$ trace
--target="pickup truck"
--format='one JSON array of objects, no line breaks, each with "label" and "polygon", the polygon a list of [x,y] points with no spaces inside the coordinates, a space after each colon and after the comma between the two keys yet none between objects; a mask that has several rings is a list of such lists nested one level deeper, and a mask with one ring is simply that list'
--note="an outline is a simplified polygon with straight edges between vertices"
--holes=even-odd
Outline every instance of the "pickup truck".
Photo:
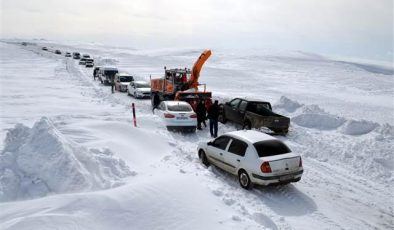
[{"label": "pickup truck", "polygon": [[277,114],[272,111],[272,107],[269,102],[259,101],[252,101],[244,99],[239,98],[235,98],[229,102],[220,105],[221,110],[220,111],[219,121],[223,123],[230,121],[242,125],[244,129],[248,129],[265,127],[275,132],[276,133],[287,134],[290,122],[290,118]]}]

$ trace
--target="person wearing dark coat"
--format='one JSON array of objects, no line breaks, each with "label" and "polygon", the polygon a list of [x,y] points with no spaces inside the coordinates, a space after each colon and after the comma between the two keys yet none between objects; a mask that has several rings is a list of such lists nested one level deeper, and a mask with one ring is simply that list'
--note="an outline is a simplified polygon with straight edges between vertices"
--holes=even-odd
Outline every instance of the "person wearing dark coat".
[{"label": "person wearing dark coat", "polygon": [[214,104],[212,104],[208,110],[208,116],[210,128],[210,132],[211,136],[215,138],[217,137],[218,129],[219,108],[218,102],[219,101],[215,100]]},{"label": "person wearing dark coat", "polygon": [[115,85],[115,77],[113,74],[110,78],[111,92],[114,93]]},{"label": "person wearing dark coat", "polygon": [[205,104],[203,100],[200,100],[198,104],[196,109],[197,119],[197,129],[201,130],[202,128],[201,123],[203,123],[205,127],[207,126],[205,122],[206,118],[206,109]]}]

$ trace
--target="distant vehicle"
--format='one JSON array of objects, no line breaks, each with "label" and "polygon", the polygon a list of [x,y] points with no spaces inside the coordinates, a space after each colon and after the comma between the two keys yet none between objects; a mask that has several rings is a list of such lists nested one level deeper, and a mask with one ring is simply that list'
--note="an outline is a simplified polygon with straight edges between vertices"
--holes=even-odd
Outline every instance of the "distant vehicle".
[{"label": "distant vehicle", "polygon": [[48,51],[48,48],[46,47],[42,47],[42,50],[47,51]]},{"label": "distant vehicle", "polygon": [[80,53],[76,52],[73,52],[73,59],[80,59]]},{"label": "distant vehicle", "polygon": [[71,57],[72,56],[71,53],[67,52],[66,51],[65,57]]},{"label": "distant vehicle", "polygon": [[101,67],[99,70],[99,75],[98,73],[99,80],[100,80],[102,84],[109,85],[110,82],[112,77],[115,77],[115,74],[118,73],[118,69],[115,67]]},{"label": "distant vehicle", "polygon": [[27,42],[22,42],[21,45],[26,46],[27,46]]},{"label": "distant vehicle", "polygon": [[86,54],[83,54],[82,57],[88,59],[86,58],[90,58],[90,55]]},{"label": "distant vehicle", "polygon": [[87,58],[85,62],[85,67],[90,68],[94,66],[94,60],[90,58]]},{"label": "distant vehicle", "polygon": [[130,83],[134,81],[134,77],[132,75],[125,73],[117,73],[115,76],[115,90],[122,92],[126,92],[127,91],[127,87]]},{"label": "distant vehicle", "polygon": [[61,54],[61,51],[59,50],[55,50],[55,54]]},{"label": "distant vehicle", "polygon": [[162,101],[157,108],[154,109],[154,112],[158,114],[158,116],[162,118],[166,126],[169,131],[175,130],[184,131],[195,132],[197,124],[197,116],[189,103],[182,101]]},{"label": "distant vehicle", "polygon": [[128,95],[130,95],[136,98],[150,98],[151,90],[149,82],[143,81],[132,81],[134,82],[130,82],[130,83],[127,87],[127,91]]},{"label": "distant vehicle", "polygon": [[223,123],[230,121],[237,123],[241,125],[246,129],[258,128],[265,127],[277,133],[287,134],[290,123],[290,118],[277,114],[272,111],[272,107],[269,102],[259,101],[252,101],[244,99],[239,98],[235,98],[229,102],[221,105],[221,114],[219,120]]},{"label": "distant vehicle", "polygon": [[86,63],[86,59],[82,58],[81,58],[79,62],[79,65],[85,65]]},{"label": "distant vehicle", "polygon": [[212,141],[199,143],[198,148],[198,155],[203,164],[207,166],[213,164],[234,175],[237,175],[241,187],[245,189],[250,189],[255,184],[261,185],[278,184],[286,184],[300,181],[303,171],[302,160],[300,155],[292,152],[283,142],[276,138],[260,132],[251,130],[241,130],[227,133],[218,137]]}]

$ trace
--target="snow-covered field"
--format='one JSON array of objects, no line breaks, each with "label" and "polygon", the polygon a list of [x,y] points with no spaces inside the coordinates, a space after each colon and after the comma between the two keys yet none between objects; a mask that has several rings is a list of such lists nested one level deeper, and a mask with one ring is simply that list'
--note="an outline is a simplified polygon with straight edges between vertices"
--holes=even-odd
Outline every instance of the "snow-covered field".
[{"label": "snow-covered field", "polygon": [[[204,168],[198,160],[196,150],[197,142],[210,140],[208,129],[187,135],[168,132],[157,117],[152,113],[149,100],[136,100],[121,93],[110,94],[110,89],[93,80],[92,70],[79,66],[76,61],[40,49],[42,45],[59,48],[63,51],[89,53],[98,61],[110,63],[145,80],[151,76],[161,76],[164,67],[190,67],[202,50],[191,49],[141,50],[86,44],[66,44],[44,43],[39,46],[28,46],[0,43],[1,130],[0,139],[0,229],[394,229],[393,171],[394,167],[394,78],[392,68],[331,60],[317,55],[298,52],[286,53],[260,53],[249,55],[214,50],[201,75],[201,82],[207,83],[215,98],[224,101],[236,96],[272,101],[275,110],[292,118],[292,125],[288,135],[280,138],[303,156],[305,172],[300,182],[286,186],[259,187],[247,192],[240,188],[236,178],[214,167]],[[136,103],[138,128],[132,126],[130,104]],[[219,134],[237,129],[233,124],[219,125]]]}]

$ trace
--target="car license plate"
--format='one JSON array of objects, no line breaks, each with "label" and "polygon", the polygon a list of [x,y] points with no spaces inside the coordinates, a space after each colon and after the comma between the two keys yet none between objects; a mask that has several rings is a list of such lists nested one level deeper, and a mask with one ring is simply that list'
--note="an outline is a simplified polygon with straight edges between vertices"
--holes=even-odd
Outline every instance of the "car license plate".
[{"label": "car license plate", "polygon": [[177,120],[186,120],[188,118],[186,117],[177,117]]},{"label": "car license plate", "polygon": [[284,175],[286,176],[282,176],[278,179],[281,181],[286,181],[294,178],[294,176],[292,175]]}]

